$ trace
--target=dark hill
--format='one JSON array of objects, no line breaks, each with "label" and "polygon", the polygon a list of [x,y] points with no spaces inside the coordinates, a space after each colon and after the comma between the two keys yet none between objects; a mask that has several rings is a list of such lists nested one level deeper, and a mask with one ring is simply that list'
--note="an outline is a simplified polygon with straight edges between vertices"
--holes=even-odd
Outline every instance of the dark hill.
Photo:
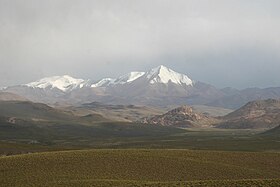
[{"label": "dark hill", "polygon": [[280,140],[280,125],[263,133],[261,135],[273,137],[278,137]]},{"label": "dark hill", "polygon": [[27,119],[45,119],[43,120],[52,119],[64,119],[73,118],[71,114],[51,107],[45,104],[39,103],[35,103],[27,101],[0,101],[0,116],[13,117]]}]

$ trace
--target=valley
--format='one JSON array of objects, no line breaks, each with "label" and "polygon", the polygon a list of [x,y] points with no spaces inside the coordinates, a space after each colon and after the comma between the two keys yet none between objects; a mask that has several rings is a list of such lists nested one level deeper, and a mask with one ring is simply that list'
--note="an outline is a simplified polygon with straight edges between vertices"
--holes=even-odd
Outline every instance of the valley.
[{"label": "valley", "polygon": [[[26,101],[0,101],[0,141],[4,143],[25,144],[31,147],[35,146],[34,150],[36,153],[36,146],[42,146],[47,150],[56,149],[60,150],[71,149],[110,148],[116,149],[123,148],[145,148],[205,150],[234,151],[280,151],[278,126],[279,122],[278,116],[280,109],[279,100],[267,100],[251,102],[239,109],[224,116],[212,116],[205,112],[200,112],[193,108],[185,105],[166,112],[167,108],[156,108],[131,105],[110,105],[99,103],[89,103],[78,106],[56,107],[58,108],[51,107],[45,104]],[[20,148],[14,153],[21,152]],[[2,154],[6,151],[0,149]],[[9,154],[13,154],[13,148]]]},{"label": "valley", "polygon": [[280,0],[132,0],[81,0],[77,1],[61,0],[0,0],[0,187],[280,187],[280,10]]}]

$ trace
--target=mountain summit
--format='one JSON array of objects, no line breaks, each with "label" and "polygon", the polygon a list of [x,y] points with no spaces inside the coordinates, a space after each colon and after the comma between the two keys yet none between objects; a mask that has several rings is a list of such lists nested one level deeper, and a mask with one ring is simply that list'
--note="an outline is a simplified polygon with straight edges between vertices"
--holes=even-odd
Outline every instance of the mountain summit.
[{"label": "mountain summit", "polygon": [[145,72],[131,72],[115,79],[109,78],[102,79],[96,83],[95,83],[90,87],[103,87],[119,85],[129,84],[135,81],[137,81],[141,78],[142,80],[146,82],[147,81],[151,84],[161,83],[164,84],[173,83],[179,85],[184,85],[191,86],[193,85],[193,81],[186,75],[178,73],[162,65],[159,66],[154,68],[149,71]]},{"label": "mountain summit", "polygon": [[47,77],[31,83],[25,84],[25,86],[33,88],[38,88],[45,89],[50,88],[48,89],[53,89],[55,88],[60,90],[64,92],[68,92],[74,90],[72,89],[80,88],[84,87],[86,85],[86,81],[82,79],[76,79],[68,75],[62,75],[64,76],[59,76]]},{"label": "mountain summit", "polygon": [[161,65],[151,70],[144,75],[149,81],[151,84],[158,83],[162,83],[166,84],[170,82],[180,85],[192,85],[193,83],[193,81],[186,75],[178,73],[166,67]]}]

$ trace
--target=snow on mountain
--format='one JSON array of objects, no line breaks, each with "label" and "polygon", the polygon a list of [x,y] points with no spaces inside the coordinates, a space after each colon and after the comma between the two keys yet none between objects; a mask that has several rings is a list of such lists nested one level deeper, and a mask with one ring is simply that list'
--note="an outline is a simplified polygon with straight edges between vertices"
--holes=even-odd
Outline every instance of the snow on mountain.
[{"label": "snow on mountain", "polygon": [[193,81],[187,76],[183,74],[178,73],[166,67],[161,65],[147,72],[131,72],[122,76],[118,77],[117,79],[107,78],[103,79],[96,83],[90,86],[93,87],[103,87],[115,85],[121,85],[133,82],[141,77],[143,77],[149,80],[147,81],[151,84],[160,83],[166,84],[170,82],[180,85],[188,85],[192,86],[193,85]]},{"label": "snow on mountain", "polygon": [[155,68],[154,68],[145,74],[145,76],[149,81],[152,84],[158,83],[162,83],[166,84],[169,82],[171,82],[180,85],[188,85],[192,86],[193,85],[193,81],[187,76],[183,74],[178,73],[162,65]]},{"label": "snow on mountain", "polygon": [[48,88],[52,89],[56,88],[64,92],[72,91],[73,90],[77,88],[82,88],[87,85],[87,81],[86,81],[82,79],[76,79],[68,75],[63,75],[65,76],[56,76],[44,78],[37,81],[26,84],[24,85],[26,86],[34,88],[40,88],[44,89]]},{"label": "snow on mountain", "polygon": [[97,87],[105,87],[110,85],[114,83],[116,79],[109,78],[105,78],[103,79],[102,79],[99,81],[91,85],[92,88]]},{"label": "snow on mountain", "polygon": [[68,75],[60,76],[56,76],[44,78],[37,81],[26,84],[24,85],[33,88],[40,88],[44,89],[49,88],[51,89],[56,88],[64,92],[68,92],[78,88],[82,88],[86,86],[89,86],[93,88],[100,87],[105,87],[109,86],[129,84],[141,78],[147,79],[150,84],[161,83],[166,84],[170,82],[175,84],[182,85],[188,85],[193,86],[193,81],[185,75],[176,72],[164,66],[159,66],[147,72],[131,72],[115,79],[111,78],[105,78],[95,83],[90,85],[89,82],[82,79],[76,79]]},{"label": "snow on mountain", "polygon": [[132,82],[139,78],[145,74],[145,72],[131,72],[118,78],[116,80],[114,83],[117,84],[124,84]]},{"label": "snow on mountain", "polygon": [[132,82],[145,74],[145,72],[131,72],[129,73],[119,77],[116,79],[109,78],[105,78],[101,80],[96,83],[91,85],[91,87],[105,87],[111,85],[115,85],[124,84]]},{"label": "snow on mountain", "polygon": [[51,104],[58,103],[70,103],[77,104],[91,102],[95,101],[113,104],[132,104],[162,106],[188,104],[207,104],[224,97],[224,93],[218,89],[210,85],[199,82],[195,83],[186,75],[178,73],[164,66],[159,66],[146,72],[131,72],[117,78],[106,78],[96,82],[93,82],[89,80],[76,79],[67,75],[61,76],[47,77],[31,83],[23,85],[17,85],[8,87],[3,91],[14,93],[22,96],[31,101],[40,102]]}]

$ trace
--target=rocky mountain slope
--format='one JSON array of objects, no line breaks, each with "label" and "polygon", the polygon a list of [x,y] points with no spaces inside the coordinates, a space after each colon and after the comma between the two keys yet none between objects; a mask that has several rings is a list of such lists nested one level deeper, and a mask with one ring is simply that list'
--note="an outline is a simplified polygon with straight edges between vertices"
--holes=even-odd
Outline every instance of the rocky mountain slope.
[{"label": "rocky mountain slope", "polygon": [[253,101],[248,103],[244,106],[237,110],[223,117],[222,116],[223,122],[217,127],[224,128],[237,128],[235,129],[241,128],[245,129],[246,128],[272,128],[278,126],[280,123],[280,100],[270,99],[266,100],[261,100]]},{"label": "rocky mountain slope", "polygon": [[212,117],[205,115],[201,113],[194,112],[192,108],[187,106],[182,106],[178,108],[176,108],[164,114],[155,116],[150,118],[146,118],[142,120],[142,124],[143,123],[151,125],[171,126],[180,127],[185,127],[189,128],[194,127],[213,127],[212,125],[218,122],[218,120]]}]

